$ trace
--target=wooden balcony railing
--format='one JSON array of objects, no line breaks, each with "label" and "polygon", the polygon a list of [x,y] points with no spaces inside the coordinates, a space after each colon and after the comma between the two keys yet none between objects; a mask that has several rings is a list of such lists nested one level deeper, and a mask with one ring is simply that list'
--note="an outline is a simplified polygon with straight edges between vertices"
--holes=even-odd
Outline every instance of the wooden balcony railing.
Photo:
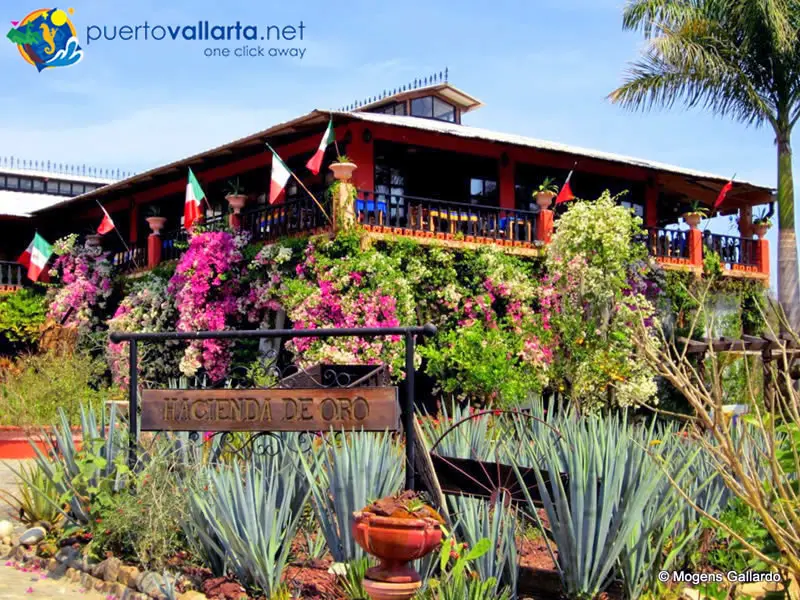
[{"label": "wooden balcony railing", "polygon": [[24,273],[22,265],[16,262],[6,261],[0,261],[0,289],[8,290],[9,289],[22,287],[24,280]]},{"label": "wooden balcony railing", "polygon": [[466,237],[533,243],[536,239],[536,212],[481,205],[456,203],[421,197],[360,191],[355,201],[355,210],[358,221],[363,224],[406,230],[417,233],[434,236],[438,234],[462,235]]},{"label": "wooden balcony railing", "polygon": [[660,228],[648,228],[646,235],[646,243],[650,254],[657,258],[689,260],[689,250],[688,231],[672,230]]},{"label": "wooden balcony railing", "polygon": [[705,232],[703,238],[705,248],[714,251],[719,255],[723,265],[731,269],[736,269],[737,267],[754,268],[758,267],[757,252],[757,240],[732,236],[713,234],[709,232]]},{"label": "wooden balcony railing", "polygon": [[147,249],[145,245],[132,247],[128,250],[125,250],[114,253],[111,257],[112,265],[123,272],[129,273],[147,267]]},{"label": "wooden balcony railing", "polygon": [[313,200],[307,197],[302,197],[279,204],[261,206],[257,208],[244,211],[240,214],[241,229],[250,234],[251,241],[270,241],[283,237],[314,230],[328,225],[326,218]]}]

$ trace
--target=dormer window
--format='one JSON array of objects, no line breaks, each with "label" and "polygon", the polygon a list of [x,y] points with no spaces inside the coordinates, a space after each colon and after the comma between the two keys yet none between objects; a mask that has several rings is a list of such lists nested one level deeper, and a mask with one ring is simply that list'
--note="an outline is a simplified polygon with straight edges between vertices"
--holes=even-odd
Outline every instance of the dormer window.
[{"label": "dormer window", "polygon": [[397,115],[406,116],[406,102],[394,102],[387,105],[380,106],[370,110],[369,112],[381,113],[384,114]]},{"label": "dormer window", "polygon": [[435,96],[426,96],[418,98],[411,99],[411,116],[429,118],[451,122],[456,122],[456,110],[454,106]]}]

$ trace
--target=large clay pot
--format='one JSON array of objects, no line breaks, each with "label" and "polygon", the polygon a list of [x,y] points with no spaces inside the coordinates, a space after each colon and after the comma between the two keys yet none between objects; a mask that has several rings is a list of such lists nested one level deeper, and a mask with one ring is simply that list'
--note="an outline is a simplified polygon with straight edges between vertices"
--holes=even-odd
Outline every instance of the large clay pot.
[{"label": "large clay pot", "polygon": [[238,214],[245,205],[247,200],[247,196],[243,194],[227,194],[226,199],[235,214]]},{"label": "large clay pot", "polygon": [[333,172],[336,179],[340,181],[349,182],[352,177],[353,171],[357,168],[356,164],[348,162],[342,163],[336,162],[331,164],[329,168]]},{"label": "large clay pot", "polygon": [[702,215],[698,213],[684,213],[683,216],[684,221],[688,224],[691,229],[696,229],[702,219]]},{"label": "large clay pot", "polygon": [[159,235],[159,233],[163,228],[167,220],[167,217],[155,216],[145,218],[152,231],[155,235]]},{"label": "large clay pot", "polygon": [[759,239],[763,239],[770,227],[765,224],[758,224],[753,226],[753,230]]},{"label": "large clay pot", "polygon": [[548,209],[550,206],[555,195],[553,192],[537,192],[535,195],[535,199],[538,206],[542,209]]},{"label": "large clay pot", "polygon": [[[365,512],[354,512],[353,533],[356,541],[366,552],[380,559],[380,564],[367,570],[366,579],[387,584],[404,584],[403,589],[414,591],[422,585],[420,575],[407,563],[425,556],[441,544],[442,533],[439,523],[429,518],[404,519],[380,516]],[[395,598],[406,597],[397,595],[398,587],[385,586],[372,586],[394,594],[389,596],[379,595],[372,598],[391,597]]]},{"label": "large clay pot", "polygon": [[98,234],[87,234],[85,240],[85,247],[89,248],[99,249],[102,245],[102,236]]}]

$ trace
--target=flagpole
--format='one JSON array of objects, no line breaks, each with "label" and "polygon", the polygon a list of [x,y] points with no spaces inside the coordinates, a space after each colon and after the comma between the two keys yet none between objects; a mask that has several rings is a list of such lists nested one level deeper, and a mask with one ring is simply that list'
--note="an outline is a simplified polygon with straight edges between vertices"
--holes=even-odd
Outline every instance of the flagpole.
[{"label": "flagpole", "polygon": [[[115,222],[114,224],[114,230],[117,235],[128,253],[130,254],[135,266],[138,268],[139,266],[135,256],[131,251],[118,229]],[[99,200],[95,199],[98,205],[101,209],[105,215],[107,212]]]},{"label": "flagpole", "polygon": [[341,155],[336,138],[335,133],[335,129],[333,125],[332,112],[329,112],[329,117],[331,125],[334,130],[334,144],[337,156],[337,158]]},{"label": "flagpole", "polygon": [[[289,173],[297,182],[304,191],[309,195],[319,208],[327,219],[329,223],[332,223],[332,220],[323,207],[317,199],[303,183],[287,165],[286,167]],[[280,158],[275,151],[269,144],[265,142],[266,145],[272,153]]]}]

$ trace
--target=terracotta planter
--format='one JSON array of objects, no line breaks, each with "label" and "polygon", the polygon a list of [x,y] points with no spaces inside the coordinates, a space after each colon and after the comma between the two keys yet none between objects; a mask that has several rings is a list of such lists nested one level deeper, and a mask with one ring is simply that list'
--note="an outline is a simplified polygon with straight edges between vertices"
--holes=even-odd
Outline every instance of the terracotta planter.
[{"label": "terracotta planter", "polygon": [[163,228],[167,220],[167,217],[156,216],[146,217],[146,220],[151,229],[152,233],[156,235],[160,235],[159,231],[160,232]]},{"label": "terracotta planter", "polygon": [[555,193],[551,192],[537,192],[535,195],[535,199],[538,206],[542,209],[548,209],[550,206],[554,197],[555,197]]},{"label": "terracotta planter", "polygon": [[227,194],[226,199],[233,210],[234,214],[238,214],[245,205],[248,197],[243,194]]},{"label": "terracotta planter", "polygon": [[352,176],[353,171],[357,168],[356,164],[348,162],[344,163],[335,162],[331,164],[329,168],[333,172],[336,179],[340,181],[349,182]]},{"label": "terracotta planter", "polygon": [[756,235],[759,239],[763,239],[770,228],[770,226],[763,224],[759,224],[757,225],[753,225],[753,230]]},{"label": "terracotta planter", "polygon": [[[36,453],[29,441],[34,443],[39,450],[46,454],[48,448],[39,428],[24,428],[12,426],[0,426],[0,460],[7,460],[30,459],[36,458]],[[73,439],[76,443],[76,447],[80,447],[81,435],[81,431],[80,427],[72,427]]]},{"label": "terracotta planter", "polygon": [[689,226],[692,229],[696,229],[698,225],[703,218],[701,214],[695,213],[684,213],[682,216],[684,220]]},{"label": "terracotta planter", "polygon": [[[402,519],[380,516],[364,512],[354,512],[353,533],[356,541],[366,552],[380,559],[380,564],[367,570],[366,578],[374,582],[380,582],[388,584],[416,584],[411,591],[412,596],[414,590],[421,586],[421,577],[408,563],[428,554],[441,544],[442,534],[440,526],[435,520],[427,518],[417,519]],[[381,597],[410,597],[394,595]]]}]

